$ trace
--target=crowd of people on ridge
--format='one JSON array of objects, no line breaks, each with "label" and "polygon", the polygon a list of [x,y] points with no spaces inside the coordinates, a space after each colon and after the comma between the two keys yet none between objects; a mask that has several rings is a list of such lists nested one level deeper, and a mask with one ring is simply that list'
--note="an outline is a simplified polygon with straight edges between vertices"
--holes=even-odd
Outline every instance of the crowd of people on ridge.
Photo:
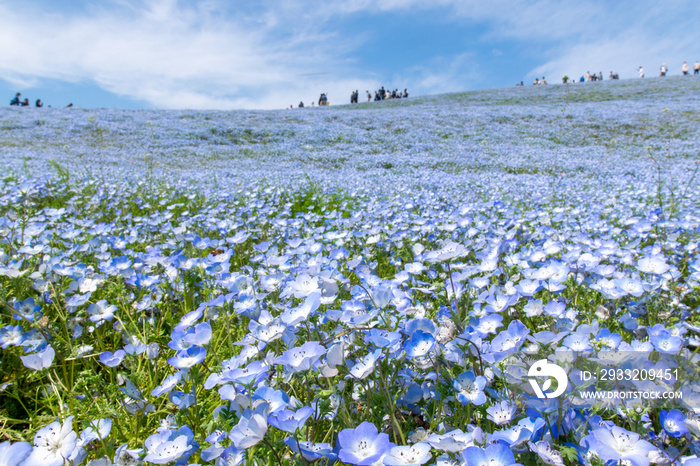
[{"label": "crowd of people on ridge", "polygon": [[[29,107],[30,103],[28,97],[21,101],[21,94],[19,91],[15,96],[10,102],[9,106]],[[42,108],[44,105],[40,98],[35,101],[35,107]],[[67,104],[67,108],[73,107],[73,103]]]},{"label": "crowd of people on ridge", "polygon": [[[20,100],[21,95],[22,94],[18,92],[15,96],[10,102],[10,106],[16,106],[25,107],[30,106],[30,104],[28,98],[23,99],[25,100]],[[39,108],[44,106],[40,99],[36,99],[35,106]]]},{"label": "crowd of people on ridge", "polygon": [[[689,75],[690,68],[687,62],[688,61],[684,61],[681,68],[682,75],[686,76]],[[660,67],[659,76],[664,78],[668,72],[668,67],[664,62]],[[693,68],[693,75],[700,75],[700,61],[695,61]],[[644,78],[645,72],[642,66],[639,66],[638,71],[639,78]]]},{"label": "crowd of people on ridge", "polygon": [[[366,90],[366,102],[379,101],[391,99],[408,98],[409,94],[407,88],[402,91],[395,89],[393,91],[385,90],[384,86],[383,86],[373,94],[368,90]],[[321,93],[318,102],[318,106],[330,106],[327,93]],[[351,93],[350,100],[350,104],[359,103],[359,91],[356,90]],[[300,101],[297,108],[305,108],[304,102]],[[311,107],[316,106],[316,101],[311,101]],[[293,109],[294,105],[290,105],[288,109]]]},{"label": "crowd of people on ridge", "polygon": [[[567,75],[562,76],[562,81],[564,84],[569,83],[582,82],[594,82],[603,80],[603,75],[602,71],[597,74],[587,71],[586,74],[581,76],[578,80],[572,79]],[[682,75],[687,76],[690,72],[690,67],[686,61],[684,61],[681,68]],[[659,76],[663,77],[668,75],[668,67],[665,63],[660,66]],[[540,78],[535,78],[533,85],[544,85],[548,84],[545,77]],[[696,61],[693,66],[693,75],[700,75],[700,61]],[[607,79],[610,80],[619,80],[620,78],[617,71],[611,71]],[[644,78],[645,74],[645,69],[640,65],[637,71],[640,78]],[[522,86],[525,84],[522,81],[515,86]]]},{"label": "crowd of people on ridge", "polygon": [[[409,95],[406,87],[403,92],[397,89],[392,90],[394,91],[385,90],[384,85],[380,89],[375,91],[373,97],[369,90],[366,91],[366,96],[367,102],[373,101],[379,101],[391,99],[402,98],[408,98]],[[357,89],[351,96],[351,103],[358,103],[359,95]]]}]

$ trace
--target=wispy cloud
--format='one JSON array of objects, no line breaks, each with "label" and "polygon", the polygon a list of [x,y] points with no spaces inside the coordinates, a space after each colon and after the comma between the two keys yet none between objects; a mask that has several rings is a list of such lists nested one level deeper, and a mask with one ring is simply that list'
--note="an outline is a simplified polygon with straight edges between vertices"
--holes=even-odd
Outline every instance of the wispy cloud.
[{"label": "wispy cloud", "polygon": [[[200,108],[281,107],[292,97],[313,95],[319,88],[321,79],[301,75],[318,69],[342,71],[345,57],[336,55],[330,43],[343,47],[343,38],[331,38],[321,33],[293,33],[279,27],[275,18],[257,14],[253,18],[217,15],[223,4],[211,2],[195,7],[186,7],[170,0],[152,1],[140,6],[131,2],[113,2],[109,7],[95,8],[79,14],[46,13],[35,7],[0,4],[1,29],[0,34],[0,77],[21,86],[33,85],[42,79],[58,79],[72,82],[91,81],[116,94],[146,101],[159,108]],[[356,81],[350,78],[344,88]]]}]

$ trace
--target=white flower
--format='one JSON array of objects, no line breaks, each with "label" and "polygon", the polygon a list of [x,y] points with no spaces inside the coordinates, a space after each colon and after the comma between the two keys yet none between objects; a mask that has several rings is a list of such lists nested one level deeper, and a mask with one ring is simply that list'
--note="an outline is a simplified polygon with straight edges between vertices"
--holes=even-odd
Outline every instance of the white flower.
[{"label": "white flower", "polygon": [[557,451],[552,449],[551,445],[546,441],[539,441],[535,443],[531,442],[528,443],[530,448],[533,452],[537,453],[540,458],[545,464],[553,466],[563,466],[564,464],[563,458],[561,453]]},{"label": "white flower", "polygon": [[432,456],[430,452],[431,446],[426,443],[418,443],[411,446],[398,446],[392,447],[387,455],[383,459],[384,464],[388,466],[409,465],[421,465],[430,460]]},{"label": "white flower", "polygon": [[34,448],[32,452],[22,465],[25,466],[62,466],[68,462],[75,462],[76,464],[81,461],[75,461],[85,456],[85,450],[78,446],[78,437],[77,433],[73,431],[72,424],[73,417],[69,416],[62,424],[56,421],[39,430],[33,440]]},{"label": "white flower", "polygon": [[640,272],[661,275],[668,271],[670,267],[666,262],[665,258],[660,255],[651,255],[653,256],[644,257],[638,261],[638,269]]},{"label": "white flower", "polygon": [[425,260],[432,262],[441,262],[448,261],[454,258],[463,256],[467,254],[466,248],[461,244],[450,241],[437,250],[428,252],[425,255]]}]

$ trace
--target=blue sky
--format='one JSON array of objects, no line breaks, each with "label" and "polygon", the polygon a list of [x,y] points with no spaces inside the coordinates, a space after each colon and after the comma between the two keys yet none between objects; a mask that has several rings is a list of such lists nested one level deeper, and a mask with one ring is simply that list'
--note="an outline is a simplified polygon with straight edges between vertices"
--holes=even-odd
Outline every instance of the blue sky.
[{"label": "blue sky", "polygon": [[648,77],[656,75],[661,64],[667,62],[671,75],[680,73],[682,62],[700,60],[700,11],[695,0],[617,0],[564,2],[551,0],[431,0],[257,1],[237,0],[178,1],[174,0],[106,0],[102,1],[34,0],[0,0],[0,92],[8,102],[17,91],[32,102],[41,97],[46,105],[92,107],[209,109],[258,108],[282,108],[317,99],[320,92],[328,92],[331,104],[346,103],[353,89],[405,88],[414,96],[483,88],[502,87],[544,76],[551,82],[559,82],[562,75],[579,76],[589,70],[607,75],[614,69],[624,78],[635,78],[637,66],[644,65]]}]

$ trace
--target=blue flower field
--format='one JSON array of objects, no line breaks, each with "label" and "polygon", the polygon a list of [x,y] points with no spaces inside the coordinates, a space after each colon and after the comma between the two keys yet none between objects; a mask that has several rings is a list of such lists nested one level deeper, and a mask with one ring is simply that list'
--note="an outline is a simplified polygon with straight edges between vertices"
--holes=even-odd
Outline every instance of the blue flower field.
[{"label": "blue flower field", "polygon": [[341,106],[273,111],[190,111],[0,108],[0,465],[23,466],[189,464],[239,465],[634,465],[700,466],[700,79],[680,77],[500,89]]}]

